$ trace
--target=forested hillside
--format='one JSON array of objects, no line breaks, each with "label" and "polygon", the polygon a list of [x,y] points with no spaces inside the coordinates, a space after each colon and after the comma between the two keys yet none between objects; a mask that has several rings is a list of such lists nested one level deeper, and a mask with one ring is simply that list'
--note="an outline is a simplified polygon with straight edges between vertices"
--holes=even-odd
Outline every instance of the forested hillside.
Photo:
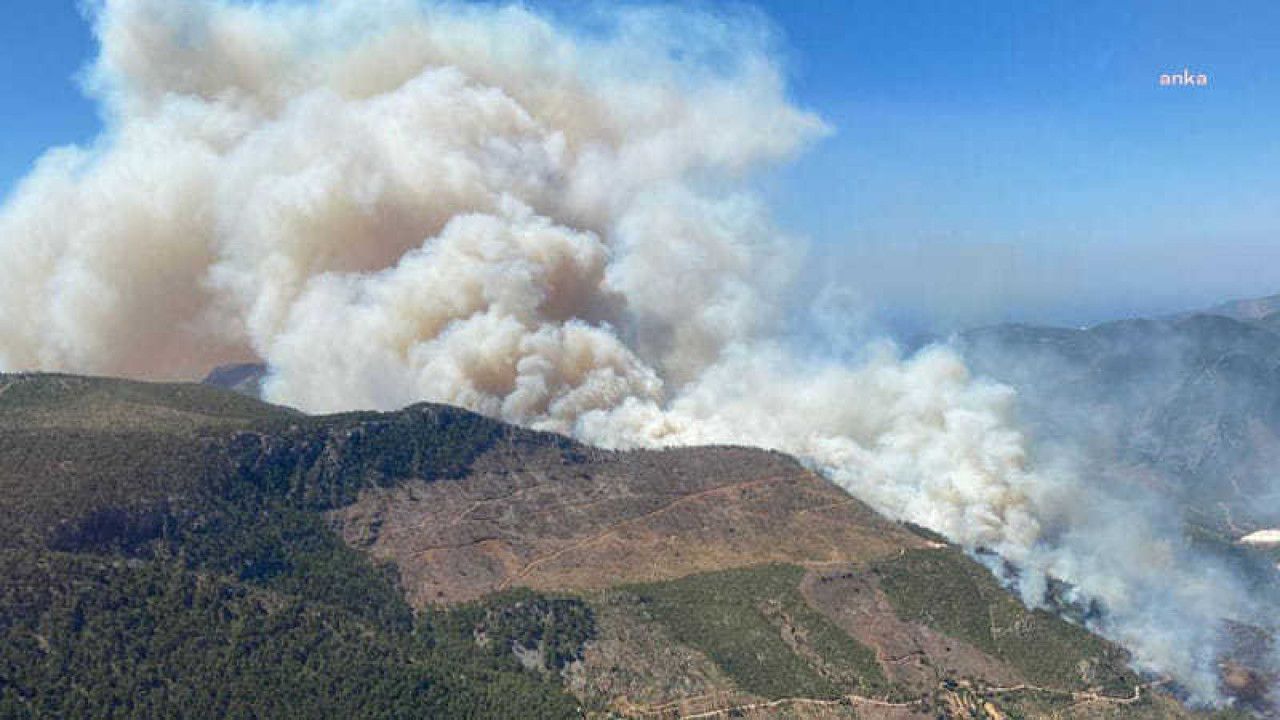
[{"label": "forested hillside", "polygon": [[1191,717],[1157,682],[1128,671],[1124,651],[1048,613],[1024,609],[982,567],[934,535],[889,521],[784,455],[740,447],[614,453],[505,425],[456,408],[420,404],[398,412],[311,417],[214,388],[46,375],[0,376],[0,498],[10,523],[0,545],[0,717],[334,717],[548,718],[713,716],[870,718]]}]

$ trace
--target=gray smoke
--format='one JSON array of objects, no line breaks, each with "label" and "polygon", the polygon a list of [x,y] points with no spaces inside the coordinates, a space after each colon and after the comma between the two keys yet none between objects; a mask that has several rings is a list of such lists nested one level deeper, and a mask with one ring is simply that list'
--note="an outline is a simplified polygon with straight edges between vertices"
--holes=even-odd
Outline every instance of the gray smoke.
[{"label": "gray smoke", "polygon": [[50,150],[0,212],[0,368],[62,370],[150,377],[194,377],[215,363],[259,358],[272,368],[264,388],[270,399],[316,412],[395,407],[421,400],[449,402],[518,423],[617,447],[724,442],[776,448],[798,455],[883,512],[933,528],[971,548],[989,548],[1019,568],[1027,600],[1042,602],[1044,577],[1061,578],[1109,610],[1099,629],[1132,649],[1138,667],[1172,674],[1203,700],[1217,699],[1212,636],[1219,619],[1251,613],[1246,596],[1214,570],[1189,563],[1140,505],[1121,505],[1092,488],[1067,464],[1036,457],[1015,422],[1015,396],[1008,387],[973,379],[956,352],[937,346],[905,358],[887,342],[865,345],[854,362],[827,359],[783,341],[783,298],[802,264],[803,244],[776,229],[750,188],[752,175],[801,151],[830,129],[789,101],[768,28],[754,18],[636,7],[610,12],[602,30],[576,32],[523,8],[420,3],[409,0],[337,0],[322,5],[108,0],[94,12],[101,51],[89,78],[109,127],[91,147]]}]

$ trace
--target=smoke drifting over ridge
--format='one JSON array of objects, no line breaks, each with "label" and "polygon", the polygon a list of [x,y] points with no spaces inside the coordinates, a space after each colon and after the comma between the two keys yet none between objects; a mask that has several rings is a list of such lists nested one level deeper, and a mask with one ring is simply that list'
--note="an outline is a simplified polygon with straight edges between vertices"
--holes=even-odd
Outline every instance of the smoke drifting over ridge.
[{"label": "smoke drifting over ridge", "polygon": [[1203,700],[1216,697],[1214,627],[1220,617],[1251,617],[1254,611],[1228,575],[1186,557],[1141,507],[1122,507],[1057,463],[1032,463],[1027,439],[1015,428],[1012,391],[971,378],[956,354],[938,346],[904,359],[889,345],[872,344],[851,364],[799,352],[781,340],[781,297],[797,274],[803,247],[776,230],[748,188],[752,172],[785,160],[828,131],[821,119],[791,105],[764,26],[752,20],[652,9],[619,10],[600,33],[572,32],[524,9],[341,0],[321,6],[110,0],[95,11],[102,51],[89,80],[109,122],[94,147],[52,150],[0,212],[0,368],[192,377],[221,362],[259,357],[269,364],[268,398],[311,411],[398,407],[420,399],[453,403],[521,424],[616,447],[717,442],[766,446],[797,454],[885,513],[931,527],[972,548],[989,548],[1020,568],[1026,599],[1040,602],[1046,576],[1061,577],[1108,608],[1099,630],[1129,646],[1141,667],[1173,674]]}]

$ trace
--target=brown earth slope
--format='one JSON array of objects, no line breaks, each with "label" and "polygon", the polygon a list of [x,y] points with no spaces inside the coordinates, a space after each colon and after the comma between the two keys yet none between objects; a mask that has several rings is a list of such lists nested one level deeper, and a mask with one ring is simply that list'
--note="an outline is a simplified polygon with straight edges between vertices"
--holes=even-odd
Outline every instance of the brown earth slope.
[{"label": "brown earth slope", "polygon": [[449,603],[473,599],[518,585],[540,590],[578,591],[602,589],[625,583],[669,580],[697,573],[770,563],[791,563],[811,568],[868,561],[908,549],[928,547],[929,542],[882,517],[785,455],[741,448],[696,448],[629,452],[590,451],[577,462],[566,462],[559,452],[516,454],[496,452],[481,459],[464,481],[445,483],[408,482],[393,488],[366,490],[356,503],[334,512],[334,519],[348,543],[367,549],[375,558],[396,563],[414,604]]},{"label": "brown earth slope", "polygon": [[[1182,717],[1188,712],[1125,669],[1123,651],[1061,620],[1022,608],[982,568],[951,547],[884,518],[787,456],[758,450],[728,447],[615,452],[580,447],[497,447],[476,460],[467,476],[448,482],[411,481],[363,490],[354,503],[330,512],[331,523],[349,544],[398,567],[408,598],[418,607],[458,604],[518,587],[587,598],[596,612],[597,630],[582,659],[563,672],[565,683],[596,713],[633,717],[887,718]],[[937,617],[913,612],[921,603],[940,609]]]},{"label": "brown earth slope", "polygon": [[[37,568],[88,562],[197,580],[217,578],[249,596],[265,592],[361,618],[381,607],[396,624],[402,595],[417,609],[418,633],[456,632],[464,646],[430,646],[406,652],[447,652],[450,664],[474,654],[497,657],[486,672],[531,673],[595,717],[930,718],[1156,718],[1192,715],[1125,668],[1121,650],[1062,620],[1023,608],[981,567],[956,549],[884,518],[785,455],[734,447],[615,452],[589,448],[562,437],[513,428],[456,408],[421,404],[398,412],[311,417],[210,388],[53,376],[0,376],[0,502],[12,520],[0,550]],[[22,642],[84,648],[85,637],[46,634],[50,610],[37,617],[23,594],[3,616]],[[484,697],[510,697],[490,674],[434,668]],[[15,651],[4,656],[20,674],[0,668],[0,690],[45,667],[38,656]],[[107,642],[93,670],[106,679],[125,658]],[[138,618],[126,594],[120,608],[101,612],[127,625]],[[368,559],[395,564],[399,585],[385,584]],[[155,620],[195,622],[185,604]],[[169,668],[170,643],[153,648],[155,667]],[[508,646],[494,647],[491,638],[504,626],[515,636]],[[83,584],[75,572],[59,570],[67,588]],[[251,667],[245,697],[259,697]],[[152,609],[154,597],[144,594],[138,607]],[[358,646],[340,646],[338,657],[360,651]]]}]

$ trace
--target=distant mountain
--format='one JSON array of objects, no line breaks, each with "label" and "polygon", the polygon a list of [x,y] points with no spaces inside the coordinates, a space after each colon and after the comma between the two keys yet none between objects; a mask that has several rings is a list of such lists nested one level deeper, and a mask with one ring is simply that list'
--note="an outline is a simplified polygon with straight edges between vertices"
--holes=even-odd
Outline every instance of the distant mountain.
[{"label": "distant mountain", "polygon": [[258,398],[262,397],[262,382],[267,374],[267,366],[259,363],[245,363],[219,366],[211,371],[202,382],[207,385],[234,391],[243,395]]},{"label": "distant mountain", "polygon": [[1243,321],[1259,321],[1280,312],[1280,293],[1266,297],[1246,299],[1226,302],[1192,314],[1216,315]]},{"label": "distant mountain", "polygon": [[1138,484],[1171,497],[1198,526],[1232,537],[1280,524],[1280,312],[1280,295],[1256,300],[1229,303],[1204,312],[1164,318],[1124,320],[1084,329],[1002,325],[965,332],[957,340],[974,372],[1010,384],[1018,390],[1023,413],[1038,439],[1073,447],[1091,470],[1110,477],[1120,484]]},{"label": "distant mountain", "polygon": [[0,543],[0,717],[589,717],[1032,718],[1198,718],[1127,670],[1122,650],[1046,612],[1025,610],[980,566],[927,532],[892,523],[784,455],[738,447],[612,453],[499,423],[456,408],[423,404],[397,412],[312,417],[209,386],[149,384],[53,375],[0,376],[0,502],[10,523]]}]

